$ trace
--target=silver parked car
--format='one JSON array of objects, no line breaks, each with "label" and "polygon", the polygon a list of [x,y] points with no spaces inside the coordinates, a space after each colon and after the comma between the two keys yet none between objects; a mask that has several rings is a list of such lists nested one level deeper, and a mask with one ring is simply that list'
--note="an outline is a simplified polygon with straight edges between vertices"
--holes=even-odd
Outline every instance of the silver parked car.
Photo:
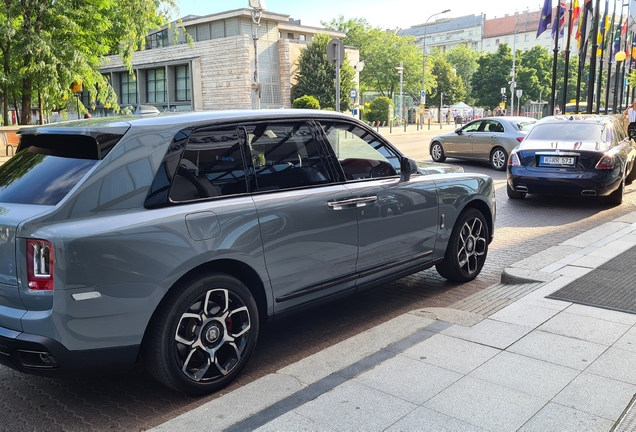
[{"label": "silver parked car", "polygon": [[253,353],[261,324],[276,317],[387,282],[435,266],[441,275],[453,281],[470,281],[480,273],[493,237],[495,218],[495,190],[491,177],[458,173],[426,173],[365,124],[342,114],[313,110],[265,110],[208,112],[94,119],[29,128],[23,132],[17,154],[0,168],[0,363],[23,372],[48,376],[73,376],[81,372],[128,368],[141,359],[153,376],[171,388],[193,395],[211,392],[233,381]]},{"label": "silver parked car", "polygon": [[505,171],[508,157],[512,151],[523,139],[532,126],[537,120],[527,117],[489,117],[472,121],[454,131],[434,137],[431,141],[429,151],[434,162],[443,162],[447,158],[457,158],[482,161],[488,161],[494,170]]}]

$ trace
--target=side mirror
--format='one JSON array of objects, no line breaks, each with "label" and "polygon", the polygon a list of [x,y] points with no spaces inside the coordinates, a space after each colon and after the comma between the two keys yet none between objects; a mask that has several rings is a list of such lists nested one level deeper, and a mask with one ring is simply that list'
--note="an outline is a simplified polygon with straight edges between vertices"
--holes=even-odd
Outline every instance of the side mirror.
[{"label": "side mirror", "polygon": [[410,180],[410,176],[418,172],[418,167],[416,162],[414,159],[407,157],[403,157],[400,161],[401,181],[406,182]]},{"label": "side mirror", "polygon": [[455,134],[456,132],[459,136],[460,135],[462,134],[462,130],[461,128],[457,128],[455,131]]}]

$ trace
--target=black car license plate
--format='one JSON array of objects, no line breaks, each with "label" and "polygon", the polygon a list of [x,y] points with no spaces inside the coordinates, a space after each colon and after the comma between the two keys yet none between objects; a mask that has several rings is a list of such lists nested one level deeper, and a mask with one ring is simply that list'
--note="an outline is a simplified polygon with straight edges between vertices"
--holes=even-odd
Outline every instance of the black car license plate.
[{"label": "black car license plate", "polygon": [[540,156],[539,165],[544,166],[574,166],[575,161],[575,157],[571,156],[563,157],[565,156]]}]

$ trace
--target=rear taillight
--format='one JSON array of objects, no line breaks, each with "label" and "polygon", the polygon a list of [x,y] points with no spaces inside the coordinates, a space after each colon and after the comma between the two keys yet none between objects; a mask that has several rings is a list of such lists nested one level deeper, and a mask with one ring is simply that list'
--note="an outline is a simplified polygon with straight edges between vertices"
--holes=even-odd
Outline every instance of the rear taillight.
[{"label": "rear taillight", "polygon": [[43,240],[27,239],[27,276],[28,286],[30,290],[44,291],[47,290],[49,291],[54,289],[54,276],[53,272],[54,266],[54,256],[52,244],[50,242]]},{"label": "rear taillight", "polygon": [[519,166],[521,165],[520,160],[517,154],[518,153],[511,153],[511,154],[508,160],[508,165],[511,166]]},{"label": "rear taillight", "polygon": [[524,140],[525,136],[519,136],[516,138],[519,143],[520,143]]},{"label": "rear taillight", "polygon": [[600,160],[596,165],[595,168],[598,169],[613,169],[614,167],[614,159],[612,156],[608,155],[603,155],[603,156]]}]

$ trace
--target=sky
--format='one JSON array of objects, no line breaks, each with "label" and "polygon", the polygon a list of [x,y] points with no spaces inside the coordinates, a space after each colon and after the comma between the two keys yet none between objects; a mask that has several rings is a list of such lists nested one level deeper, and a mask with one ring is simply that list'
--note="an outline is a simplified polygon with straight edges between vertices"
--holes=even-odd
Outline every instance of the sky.
[{"label": "sky", "polygon": [[[406,28],[423,23],[433,14],[448,9],[452,11],[440,16],[450,18],[483,13],[489,19],[527,10],[533,11],[542,9],[543,0],[511,0],[507,1],[451,0],[444,1],[428,0],[265,0],[266,10],[290,16],[295,19],[300,19],[302,25],[321,27],[321,21],[329,22],[341,15],[346,19],[363,17],[373,26],[387,29]],[[189,14],[204,15],[248,7],[248,0],[179,0],[180,18]],[[433,18],[428,22],[434,22]]]}]

